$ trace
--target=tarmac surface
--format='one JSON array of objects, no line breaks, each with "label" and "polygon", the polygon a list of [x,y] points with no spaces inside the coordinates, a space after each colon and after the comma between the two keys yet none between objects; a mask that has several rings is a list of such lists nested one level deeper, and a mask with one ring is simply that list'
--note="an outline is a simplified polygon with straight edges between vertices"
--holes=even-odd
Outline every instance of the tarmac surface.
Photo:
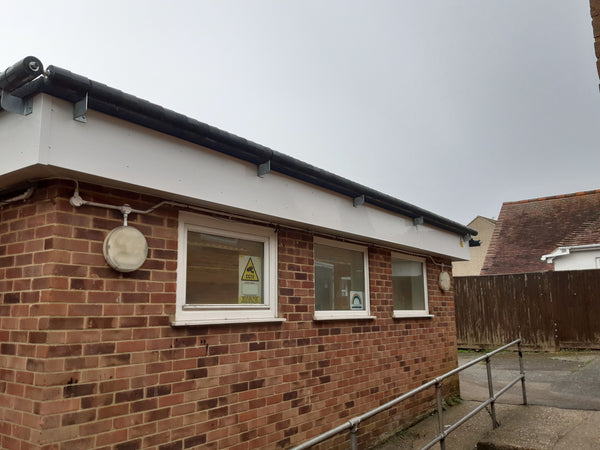
[{"label": "tarmac surface", "polygon": [[[567,351],[556,353],[524,353],[524,364],[528,405],[524,407],[521,386],[519,382],[498,399],[495,406],[496,417],[500,427],[493,429],[489,407],[481,411],[446,438],[445,444],[447,450],[554,449],[565,450],[600,449],[600,352],[582,351]],[[475,409],[488,398],[487,370],[483,361],[461,372],[460,379],[462,403],[445,409],[443,417],[446,428]],[[438,434],[438,416],[434,414],[411,428],[400,433],[375,449],[379,450],[408,449],[421,449],[430,443]],[[492,380],[495,394],[519,375],[518,357],[516,353],[503,353],[492,357]],[[460,367],[484,354],[476,352],[461,353],[458,358]],[[441,448],[438,442],[432,448]]]}]

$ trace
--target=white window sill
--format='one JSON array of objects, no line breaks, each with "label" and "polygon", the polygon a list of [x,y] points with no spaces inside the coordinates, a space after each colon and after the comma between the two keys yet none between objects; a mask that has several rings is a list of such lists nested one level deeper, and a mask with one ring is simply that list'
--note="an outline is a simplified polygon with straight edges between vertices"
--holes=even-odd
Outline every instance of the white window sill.
[{"label": "white window sill", "polygon": [[396,313],[396,311],[393,315],[394,320],[395,319],[403,319],[424,318],[431,318],[436,317],[433,315],[424,313],[414,314]]},{"label": "white window sill", "polygon": [[373,320],[377,318],[376,316],[356,315],[346,314],[340,313],[342,314],[316,314],[312,317],[314,321],[323,321],[344,320]]},{"label": "white window sill", "polygon": [[171,319],[170,325],[174,327],[183,326],[198,326],[211,325],[234,324],[257,323],[281,323],[287,320],[284,318],[234,318],[230,319],[210,319],[206,320],[184,319],[175,320]]}]

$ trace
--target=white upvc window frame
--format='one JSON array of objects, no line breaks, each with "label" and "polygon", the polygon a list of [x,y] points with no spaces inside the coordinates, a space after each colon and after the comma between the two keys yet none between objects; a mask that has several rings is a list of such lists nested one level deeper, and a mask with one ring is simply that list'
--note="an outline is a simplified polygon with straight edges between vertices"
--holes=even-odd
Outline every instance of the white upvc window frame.
[{"label": "white upvc window frame", "polygon": [[[342,248],[357,251],[363,253],[364,281],[364,296],[365,310],[334,310],[316,311],[316,287],[315,292],[314,306],[315,304],[314,320],[335,320],[358,319],[375,319],[376,317],[370,315],[370,297],[369,284],[370,280],[369,273],[368,247],[360,245],[323,238],[315,237],[313,242],[314,246],[321,244],[326,246]],[[316,270],[317,262],[315,249],[314,267],[315,275],[315,284],[316,282]]]},{"label": "white upvc window frame", "polygon": [[[275,230],[271,228],[231,221],[181,211],[179,215],[178,238],[178,258],[177,277],[176,310],[170,322],[174,326],[215,324],[261,322],[282,322],[286,320],[277,316],[277,238]],[[264,243],[263,265],[264,303],[259,305],[247,304],[186,304],[187,248],[189,231],[200,232],[223,237],[231,237]]]},{"label": "white upvc window frame", "polygon": [[[394,309],[393,314],[393,318],[429,318],[434,317],[429,310],[428,287],[427,266],[425,258],[400,253],[392,252],[391,257],[391,262],[393,265],[393,260],[396,259],[414,262],[420,262],[422,267],[422,271],[424,290],[424,309],[420,310],[398,310]],[[393,304],[393,297],[392,302]]]}]

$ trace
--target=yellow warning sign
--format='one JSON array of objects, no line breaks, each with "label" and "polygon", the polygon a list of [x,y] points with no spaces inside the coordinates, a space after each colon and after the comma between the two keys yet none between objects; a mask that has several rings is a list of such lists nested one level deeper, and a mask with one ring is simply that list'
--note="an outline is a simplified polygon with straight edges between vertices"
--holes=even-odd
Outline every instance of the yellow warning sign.
[{"label": "yellow warning sign", "polygon": [[262,304],[262,300],[261,297],[255,296],[245,296],[239,298],[239,303],[244,304]]},{"label": "yellow warning sign", "polygon": [[253,262],[251,258],[249,258],[242,275],[241,280],[244,281],[260,281]]}]

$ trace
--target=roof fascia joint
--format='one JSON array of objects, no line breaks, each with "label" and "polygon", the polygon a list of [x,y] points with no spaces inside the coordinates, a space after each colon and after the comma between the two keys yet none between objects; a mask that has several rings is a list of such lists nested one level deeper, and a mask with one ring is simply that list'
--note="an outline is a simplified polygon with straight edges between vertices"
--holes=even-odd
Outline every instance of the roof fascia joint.
[{"label": "roof fascia joint", "polygon": [[263,179],[265,175],[271,171],[271,161],[269,160],[261,164],[257,165],[257,176]]},{"label": "roof fascia joint", "polygon": [[358,207],[364,205],[365,201],[365,195],[363,194],[359,196],[353,198],[353,205],[354,207]]}]

